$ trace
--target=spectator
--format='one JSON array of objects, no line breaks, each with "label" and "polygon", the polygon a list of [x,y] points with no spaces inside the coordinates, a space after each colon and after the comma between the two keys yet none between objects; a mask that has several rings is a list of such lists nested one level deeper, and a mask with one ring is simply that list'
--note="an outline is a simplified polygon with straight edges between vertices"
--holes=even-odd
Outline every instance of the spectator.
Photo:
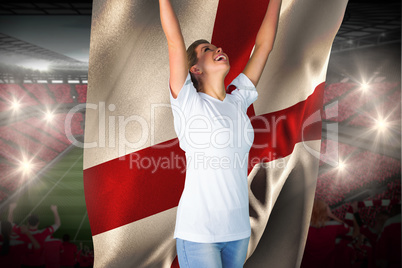
[{"label": "spectator", "polygon": [[60,268],[60,256],[63,249],[62,242],[60,239],[56,239],[50,235],[45,240],[44,252],[45,262],[46,268]]},{"label": "spectator", "polygon": [[394,206],[391,210],[390,217],[385,223],[382,231],[379,236],[376,249],[376,263],[378,267],[385,268],[401,268],[401,205],[399,204]]},{"label": "spectator", "polygon": [[360,268],[360,267],[371,268],[375,267],[374,264],[373,259],[374,261],[373,254],[373,248],[369,241],[363,234],[359,234],[359,236],[354,240],[355,260],[354,258],[355,267]]},{"label": "spectator", "polygon": [[89,247],[87,246],[82,247],[82,241],[80,244],[80,248],[78,260],[79,266],[81,268],[86,268],[93,267],[94,259],[93,252],[89,250]]},{"label": "spectator", "polygon": [[68,234],[64,234],[63,237],[63,250],[60,257],[60,263],[62,268],[73,268],[77,262],[76,258],[77,254],[77,246],[74,244],[70,242],[70,237]]},{"label": "spectator", "polygon": [[320,200],[315,200],[314,202],[310,225],[308,234],[303,258],[301,266],[302,268],[335,267],[335,241],[337,236],[344,235],[349,232],[349,227],[334,215],[332,213],[328,205],[324,202]]},{"label": "spectator", "polygon": [[358,203],[354,201],[351,205],[353,212],[355,218],[360,228],[360,233],[366,237],[371,247],[368,246],[367,243],[363,243],[362,247],[366,248],[368,267],[376,267],[375,260],[374,252],[376,251],[376,247],[379,235],[383,227],[385,222],[389,217],[388,213],[386,211],[382,211],[378,212],[375,216],[374,225],[372,228],[363,222],[358,211]]},{"label": "spectator", "polygon": [[36,240],[28,231],[27,226],[21,226],[21,232],[26,235],[29,240],[30,240],[30,244],[24,243],[24,241],[16,240],[12,235],[12,224],[8,221],[4,221],[0,223],[1,227],[0,244],[0,267],[19,268],[21,264],[21,258],[25,255],[28,250],[28,244],[32,248],[37,249],[41,246],[39,244]]},{"label": "spectator", "polygon": [[[48,236],[52,234],[60,227],[61,223],[59,215],[57,210],[57,206],[53,205],[49,208],[52,210],[54,217],[54,223],[53,225],[43,229],[38,229],[39,225],[39,219],[37,215],[30,215],[28,219],[28,228],[29,232],[37,241],[40,245],[40,249],[35,249],[28,251],[24,258],[22,260],[21,268],[36,267],[45,267],[44,248],[45,240]],[[14,229],[14,232],[22,238],[20,239],[28,243],[29,241],[26,235],[24,235],[21,229],[17,225]],[[13,203],[10,205],[8,218],[10,222],[13,222],[13,213],[17,204]]]},{"label": "spectator", "polygon": [[354,201],[351,205],[351,206],[353,210],[354,216],[360,228],[360,233],[367,237],[370,243],[374,248],[378,239],[378,236],[381,231],[383,227],[385,222],[389,217],[388,213],[386,211],[382,211],[376,214],[373,228],[371,228],[364,223],[361,219],[360,215],[358,211],[358,203]]}]

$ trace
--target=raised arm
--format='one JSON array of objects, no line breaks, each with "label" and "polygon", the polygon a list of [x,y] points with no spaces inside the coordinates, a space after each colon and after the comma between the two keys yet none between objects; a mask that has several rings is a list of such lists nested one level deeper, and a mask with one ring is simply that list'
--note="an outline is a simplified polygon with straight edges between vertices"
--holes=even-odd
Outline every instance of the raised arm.
[{"label": "raised arm", "polygon": [[269,55],[272,49],[274,42],[276,34],[277,28],[280,9],[282,0],[270,0],[266,13],[257,35],[255,43],[254,51],[247,64],[243,72],[253,83],[256,87],[257,85],[262,73]]},{"label": "raised arm", "polygon": [[8,214],[8,218],[7,218],[10,223],[13,223],[14,222],[13,218],[13,214],[15,209],[17,205],[17,204],[13,202],[14,203],[10,203],[9,208]]},{"label": "raised arm", "polygon": [[60,217],[58,213],[57,206],[55,205],[51,205],[51,208],[50,206],[52,213],[53,211],[54,217],[54,218],[55,223],[53,224],[57,225],[57,228],[60,227],[61,223]]},{"label": "raised arm", "polygon": [[169,0],[159,0],[160,14],[161,22],[163,30],[167,39],[169,55],[170,79],[170,86],[173,97],[176,98],[184,83],[188,73],[186,49],[178,20],[175,13]]}]

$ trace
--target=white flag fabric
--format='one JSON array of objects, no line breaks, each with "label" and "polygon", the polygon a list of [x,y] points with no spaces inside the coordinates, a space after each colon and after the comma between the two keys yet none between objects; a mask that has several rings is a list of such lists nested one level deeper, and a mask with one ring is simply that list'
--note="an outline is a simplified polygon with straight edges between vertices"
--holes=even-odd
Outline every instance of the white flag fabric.
[{"label": "white flag fabric", "polygon": [[[167,43],[160,24],[158,2],[142,0],[94,0],[93,7],[85,132],[84,169],[84,183],[87,207],[93,238],[95,254],[95,267],[178,267],[173,236],[177,205],[184,186],[185,170],[185,156],[179,146],[173,127],[173,118],[169,101],[168,79],[169,75]],[[321,137],[321,118],[322,98],[327,67],[332,43],[342,21],[347,0],[283,0],[275,44],[257,88],[260,98],[247,110],[255,131],[255,140],[249,156],[249,182],[250,218],[252,230],[246,267],[296,267],[300,265],[307,233],[317,178]],[[206,39],[221,47],[230,57],[231,69],[226,82],[230,81],[242,71],[252,51],[256,35],[268,5],[268,1],[223,0],[183,1],[171,1],[179,18],[186,45],[197,39]]]}]

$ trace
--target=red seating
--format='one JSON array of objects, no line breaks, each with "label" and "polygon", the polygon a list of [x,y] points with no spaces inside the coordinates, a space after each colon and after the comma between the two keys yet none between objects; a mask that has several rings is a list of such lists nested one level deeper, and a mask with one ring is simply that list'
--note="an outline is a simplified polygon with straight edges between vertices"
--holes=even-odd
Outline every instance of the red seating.
[{"label": "red seating", "polygon": [[317,197],[322,199],[331,205],[339,203],[344,199],[345,195],[352,191],[363,188],[370,183],[375,182],[382,183],[387,179],[399,173],[401,168],[400,161],[396,159],[377,154],[368,151],[364,151],[354,155],[346,161],[346,165],[345,170],[341,171],[336,168],[320,175],[318,179],[316,193]]},{"label": "red seating", "polygon": [[338,162],[339,159],[336,157],[340,157],[342,159],[351,154],[356,150],[356,147],[355,147],[345,144],[331,140],[324,139],[321,143],[321,151],[320,162],[320,166],[326,163],[329,163]]},{"label": "red seating", "polygon": [[54,104],[55,102],[53,98],[49,95],[46,85],[42,84],[23,84],[24,87],[28,90],[34,95],[35,95],[38,100],[43,104]]},{"label": "red seating", "polygon": [[400,102],[401,98],[401,91],[397,91],[387,97],[385,101],[375,106],[375,107],[368,111],[363,112],[350,121],[348,124],[353,126],[370,127],[374,127],[377,123],[379,118],[383,119],[390,124],[396,126],[396,127],[400,126],[401,114],[401,106]]},{"label": "red seating", "polygon": [[64,133],[63,131],[63,133],[59,131],[55,127],[43,120],[38,118],[31,118],[31,119],[27,121],[27,123],[35,127],[40,128],[48,133],[52,136],[56,138],[67,147],[67,145],[70,145],[71,143],[67,138]]},{"label": "red seating", "polygon": [[69,84],[48,84],[48,86],[51,92],[53,92],[56,99],[57,103],[73,103],[74,101],[71,94],[71,88]]},{"label": "red seating", "polygon": [[46,134],[46,129],[43,129],[35,127],[28,123],[32,119],[28,119],[28,120],[18,122],[12,125],[15,127],[15,128],[24,133],[34,138],[40,142],[42,144],[54,150],[59,153],[63,151],[66,147],[67,146],[63,143],[57,140],[57,137],[55,137],[49,134]]},{"label": "red seating", "polygon": [[84,133],[81,123],[83,121],[83,117],[82,113],[75,113],[72,117],[71,121],[71,125],[65,125],[67,114],[59,114],[55,115],[55,119],[53,120],[54,124],[55,127],[62,133],[66,135],[66,128],[70,131],[72,135],[83,135]]},{"label": "red seating", "polygon": [[6,111],[10,109],[10,104],[4,101],[0,100],[0,112]]},{"label": "red seating", "polygon": [[326,104],[335,98],[338,97],[342,95],[353,88],[357,87],[356,86],[356,84],[352,83],[333,83],[335,84],[326,85],[324,92],[324,96],[323,103]]},{"label": "red seating", "polygon": [[20,159],[21,155],[21,152],[17,149],[10,145],[0,140],[0,146],[1,150],[0,151],[0,155],[2,156],[10,162],[12,163],[13,162],[17,159]]},{"label": "red seating", "polygon": [[10,104],[15,101],[19,103],[21,107],[29,106],[38,105],[38,102],[33,98],[28,95],[19,85],[15,84],[0,84],[0,98],[1,98],[6,102],[9,107],[8,109],[12,108],[11,107]]},{"label": "red seating", "polygon": [[[369,97],[361,92],[362,91],[355,90],[339,100],[337,104],[335,103],[329,105],[324,108],[326,118],[332,121],[341,122],[348,118],[359,110],[359,108],[369,101]],[[338,115],[335,117],[331,117],[327,115],[332,115],[336,114]]]},{"label": "red seating", "polygon": [[76,85],[75,88],[78,94],[78,102],[81,103],[86,103],[87,97],[87,85]]},{"label": "red seating", "polygon": [[[343,122],[343,121],[356,113],[361,113],[365,104],[370,103],[374,103],[378,101],[380,96],[384,96],[397,87],[400,84],[396,83],[383,82],[381,83],[370,84],[364,92],[359,85],[354,91],[347,93],[355,84],[334,84],[328,86],[328,94],[325,90],[324,97],[324,104],[336,97],[340,96],[338,103],[331,103],[324,108],[326,119],[337,122]],[[353,120],[352,125],[356,125],[360,118],[359,119]],[[400,101],[400,99],[396,96],[392,99]],[[330,116],[336,114],[338,115],[336,117]],[[363,124],[367,124],[363,119]]]},{"label": "red seating", "polygon": [[378,96],[381,95],[387,94],[390,91],[396,88],[399,84],[398,82],[380,82],[382,83],[378,83],[370,84],[368,90],[368,91]]},{"label": "red seating", "polygon": [[45,161],[50,161],[58,155],[58,153],[44,146],[36,141],[25,136],[16,130],[12,124],[8,126],[4,126],[0,127],[0,137],[4,139],[10,141],[19,146],[25,150],[27,154],[34,155],[39,157]]}]

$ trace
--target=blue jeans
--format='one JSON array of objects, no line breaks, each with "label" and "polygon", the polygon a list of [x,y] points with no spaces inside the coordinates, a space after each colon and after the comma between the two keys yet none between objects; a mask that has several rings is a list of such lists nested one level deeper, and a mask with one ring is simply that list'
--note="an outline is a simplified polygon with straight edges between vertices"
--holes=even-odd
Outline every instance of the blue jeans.
[{"label": "blue jeans", "polygon": [[241,240],[217,243],[200,243],[184,240],[177,238],[176,243],[179,264],[181,268],[242,268],[246,258],[249,241],[249,237]]}]

